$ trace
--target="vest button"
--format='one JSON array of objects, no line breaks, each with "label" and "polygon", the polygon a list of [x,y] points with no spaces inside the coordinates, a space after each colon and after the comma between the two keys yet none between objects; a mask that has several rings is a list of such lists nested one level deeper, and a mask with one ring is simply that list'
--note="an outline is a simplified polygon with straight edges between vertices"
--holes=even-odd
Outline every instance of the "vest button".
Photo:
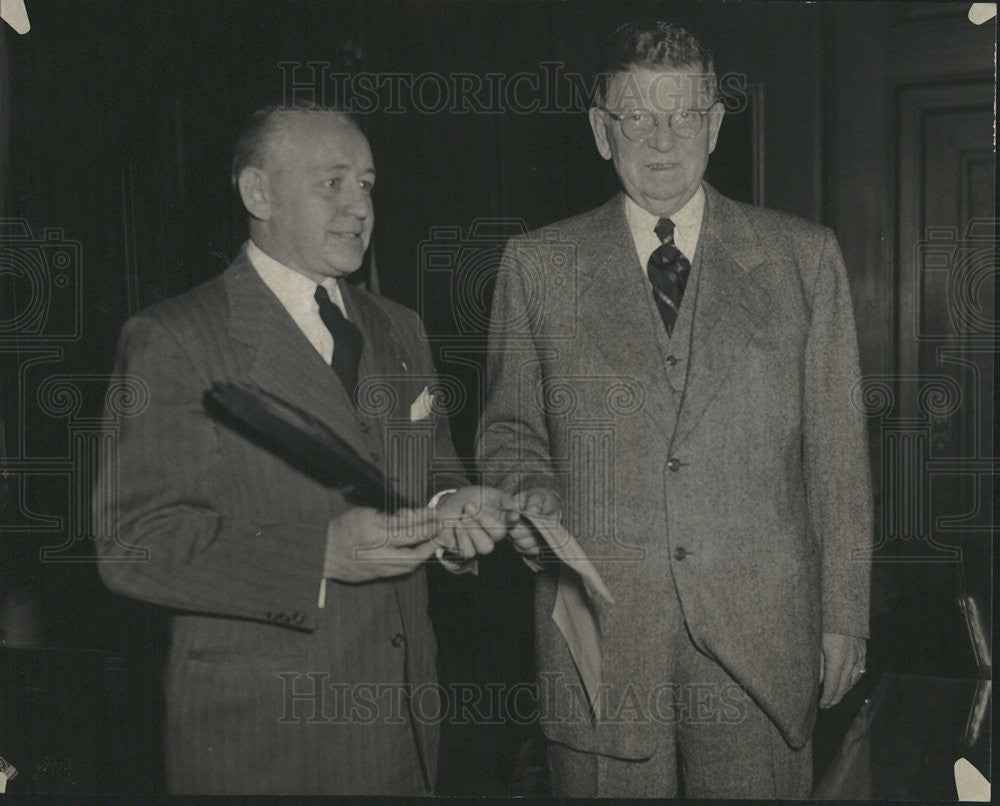
[{"label": "vest button", "polygon": [[398,633],[392,638],[391,642],[394,647],[399,647],[403,646],[406,642],[406,637],[402,633]]},{"label": "vest button", "polygon": [[676,458],[671,458],[667,463],[667,468],[670,470],[675,472],[679,470],[681,466],[681,462]]},{"label": "vest button", "polygon": [[665,360],[668,366],[672,367],[677,364],[678,360],[675,356],[669,355]]},{"label": "vest button", "polygon": [[682,561],[686,558],[687,554],[685,548],[678,546],[674,552],[674,558],[678,561]]}]

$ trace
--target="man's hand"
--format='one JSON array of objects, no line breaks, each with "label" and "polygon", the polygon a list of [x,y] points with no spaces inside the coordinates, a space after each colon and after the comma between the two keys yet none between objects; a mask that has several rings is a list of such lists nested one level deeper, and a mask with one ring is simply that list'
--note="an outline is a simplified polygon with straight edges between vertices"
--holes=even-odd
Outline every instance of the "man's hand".
[{"label": "man's hand", "polygon": [[328,528],[324,576],[338,581],[356,583],[408,574],[433,554],[436,547],[430,538],[440,530],[440,519],[436,510],[424,508],[418,509],[402,509],[391,515],[369,507],[355,507],[330,521]]},{"label": "man's hand", "polygon": [[[561,510],[561,501],[556,493],[547,489],[540,488],[521,492],[516,499],[520,510],[534,514],[549,516],[557,516]],[[510,539],[518,552],[530,558],[536,558],[542,549],[535,532],[526,519],[520,517],[510,530]]]},{"label": "man's hand", "polygon": [[449,550],[460,554],[463,560],[490,553],[496,543],[506,537],[509,525],[517,519],[517,503],[513,497],[494,487],[469,485],[455,492],[444,495],[438,502],[435,511],[440,515],[441,529],[434,537],[434,542]]},{"label": "man's hand", "polygon": [[822,693],[819,704],[821,708],[828,708],[837,704],[860,679],[866,670],[866,639],[834,633],[823,633],[820,678],[822,685]]}]

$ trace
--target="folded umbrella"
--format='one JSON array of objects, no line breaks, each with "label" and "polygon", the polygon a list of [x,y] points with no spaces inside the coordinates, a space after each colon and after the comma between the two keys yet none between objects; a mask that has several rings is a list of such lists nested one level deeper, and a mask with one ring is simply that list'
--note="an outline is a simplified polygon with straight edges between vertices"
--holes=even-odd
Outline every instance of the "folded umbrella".
[{"label": "folded umbrella", "polygon": [[359,455],[351,445],[311,414],[265,391],[235,383],[214,383],[206,398],[206,408],[219,419],[329,486],[351,485],[354,489],[353,497],[361,503],[389,510],[402,506],[421,506],[409,502],[389,484],[382,470]]}]

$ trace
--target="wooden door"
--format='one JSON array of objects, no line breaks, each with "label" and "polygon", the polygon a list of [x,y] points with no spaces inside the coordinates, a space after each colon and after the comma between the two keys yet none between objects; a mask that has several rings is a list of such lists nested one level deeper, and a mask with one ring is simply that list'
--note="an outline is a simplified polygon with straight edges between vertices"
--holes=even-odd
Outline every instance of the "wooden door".
[{"label": "wooden door", "polygon": [[878,512],[873,581],[872,655],[893,670],[944,675],[976,675],[970,640],[955,599],[962,589],[974,591],[988,612],[990,596],[992,480],[995,313],[995,167],[993,147],[993,82],[994,25],[976,27],[966,18],[966,5],[921,4],[849,4],[830,13],[831,53],[835,53],[834,94],[828,125],[833,152],[829,213],[845,250],[858,315],[865,383],[857,397],[870,411],[872,457]]}]

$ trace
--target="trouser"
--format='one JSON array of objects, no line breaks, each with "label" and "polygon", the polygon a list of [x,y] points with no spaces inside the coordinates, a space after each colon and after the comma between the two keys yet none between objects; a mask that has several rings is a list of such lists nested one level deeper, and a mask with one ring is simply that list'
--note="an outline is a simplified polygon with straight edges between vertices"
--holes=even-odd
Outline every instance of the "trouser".
[{"label": "trouser", "polygon": [[[559,743],[549,742],[548,755],[553,795],[571,797],[678,797],[678,763],[685,797],[749,799],[808,798],[812,789],[812,742],[799,749],[791,749],[769,718],[722,668],[695,646],[685,627],[673,632],[671,660],[675,718],[662,720],[655,750],[649,759],[631,760],[578,751]],[[725,699],[725,707],[713,707],[712,700]]]}]

